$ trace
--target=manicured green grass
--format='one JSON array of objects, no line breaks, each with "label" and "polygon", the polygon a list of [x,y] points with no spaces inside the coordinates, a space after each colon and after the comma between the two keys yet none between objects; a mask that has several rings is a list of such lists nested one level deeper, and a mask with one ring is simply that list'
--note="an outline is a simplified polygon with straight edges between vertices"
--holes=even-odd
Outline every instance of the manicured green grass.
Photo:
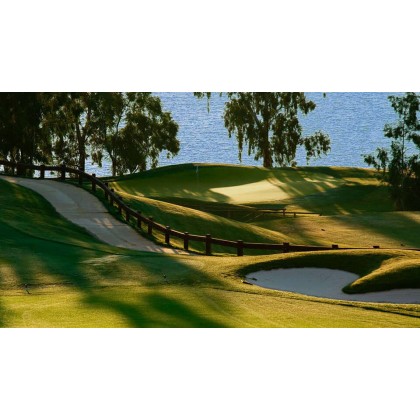
[{"label": "manicured green grass", "polygon": [[[420,247],[420,235],[416,234],[420,219],[420,212],[395,212],[386,187],[379,182],[373,170],[355,168],[321,167],[287,168],[268,170],[263,168],[228,165],[200,165],[197,173],[194,164],[160,168],[140,174],[115,179],[111,185],[137,208],[149,213],[158,221],[179,230],[200,234],[209,233],[216,237],[234,240],[240,239],[252,242],[287,242],[300,245],[318,245],[329,246],[337,244],[343,247],[371,247],[376,244],[381,247],[404,248]],[[302,215],[282,217],[281,213],[266,213],[257,209],[280,209],[285,207],[289,211],[303,211],[323,214],[319,216]],[[204,209],[201,213],[191,211],[191,207]],[[230,250],[217,249],[222,253]],[[264,229],[256,232],[255,227]]]},{"label": "manicured green grass", "polygon": [[252,223],[252,225],[279,232],[286,236],[290,241],[297,244],[320,245],[330,246],[332,244],[338,244],[343,247],[371,247],[378,244],[381,248],[420,248],[420,237],[418,233],[420,228],[420,212],[374,212],[361,214],[326,216],[301,216],[296,218],[290,217],[280,217],[262,218]]},{"label": "manicured green grass", "polygon": [[[239,239],[250,242],[281,243],[288,240],[286,236],[274,231],[226,218],[213,214],[169,203],[140,196],[134,196],[120,191],[123,201],[132,208],[141,212],[143,216],[152,217],[161,224],[179,231],[199,235],[211,234],[212,238],[220,238],[235,241]],[[101,200],[110,213],[120,220],[126,222],[124,215],[119,214],[115,206],[110,206],[108,201],[104,200],[104,192],[98,188],[94,194]],[[147,238],[165,246],[165,237],[163,233],[154,228],[152,236],[148,235],[146,227],[143,223],[141,233]],[[236,248],[212,245],[212,255],[236,254]],[[190,241],[189,251],[201,253],[205,252],[204,242]],[[172,236],[170,245],[179,248],[184,248],[183,240]],[[257,255],[266,254],[268,251],[249,250],[248,255]],[[129,223],[138,231],[137,221],[132,218]],[[83,186],[87,191],[91,192],[90,183]]]},{"label": "manicured green grass", "polygon": [[359,328],[399,328],[420,327],[419,310],[410,309],[395,305],[343,304],[294,296],[279,292],[275,295],[267,293],[257,293],[253,291],[234,291],[212,288],[194,288],[182,286],[144,287],[133,286],[128,289],[121,287],[114,287],[82,291],[56,287],[52,290],[43,289],[30,296],[21,295],[1,296],[0,303],[3,311],[2,322],[4,327],[182,327],[237,327],[241,328],[268,327],[342,328],[346,327]]},{"label": "manicured green grass", "polygon": [[222,165],[200,164],[197,172],[194,164],[186,164],[161,168],[130,176],[115,179],[110,185],[116,190],[137,196],[142,196],[162,200],[175,198],[205,202],[272,206],[280,208],[287,206],[290,210],[314,212],[325,214],[344,214],[367,211],[392,211],[392,204],[385,193],[385,187],[380,185],[373,170],[354,168],[320,167],[286,168],[268,170],[264,168],[233,165]]},{"label": "manicured green grass", "polygon": [[[125,193],[121,193],[124,200],[131,207],[142,212],[144,215],[151,216],[157,221],[163,225],[172,227],[182,232],[187,232],[199,235],[211,234],[212,237],[225,239],[235,241],[240,239],[249,242],[280,243],[288,240],[288,237],[277,232],[260,227],[229,219],[209,213],[143,197],[136,197]],[[212,253],[235,253],[236,249],[213,245]],[[190,251],[204,252],[204,243],[192,241],[190,244]],[[183,247],[183,239],[172,238],[172,244],[181,248]],[[154,235],[156,240],[163,243],[164,239],[164,235],[156,231]],[[259,252],[255,250],[252,250],[252,255]]]},{"label": "manicured green grass", "polygon": [[[35,192],[0,181],[0,284],[0,326],[7,327],[420,327],[420,306],[354,303],[307,297],[291,293],[268,290],[242,283],[244,273],[252,270],[289,265],[306,264],[357,270],[368,287],[379,287],[371,276],[378,270],[379,283],[383,284],[389,277],[385,268],[393,265],[398,271],[398,264],[404,261],[416,263],[417,253],[405,251],[362,251],[235,257],[175,256],[128,251],[111,247],[100,243],[86,232],[60,217],[51,206]],[[24,283],[29,283],[30,296],[24,290]]]}]

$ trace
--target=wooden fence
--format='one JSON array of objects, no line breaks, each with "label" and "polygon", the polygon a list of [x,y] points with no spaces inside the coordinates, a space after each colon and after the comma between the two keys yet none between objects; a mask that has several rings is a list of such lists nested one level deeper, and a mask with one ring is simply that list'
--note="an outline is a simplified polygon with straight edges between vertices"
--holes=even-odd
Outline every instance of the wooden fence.
[{"label": "wooden fence", "polygon": [[[154,221],[153,217],[148,217],[126,205],[123,200],[107,183],[100,180],[93,174],[88,174],[78,169],[66,166],[66,165],[53,166],[22,164],[0,160],[0,165],[11,168],[21,174],[23,174],[27,171],[40,171],[39,179],[45,179],[45,171],[54,171],[58,172],[60,181],[65,181],[66,173],[75,175],[80,186],[86,180],[91,183],[92,192],[96,192],[97,188],[103,189],[105,199],[109,202],[111,206],[116,206],[119,214],[123,216],[128,223],[132,217],[136,221],[136,225],[141,230],[145,224],[148,234],[153,235],[153,229],[163,233],[165,237],[165,244],[170,245],[171,237],[183,239],[184,248],[187,252],[191,241],[201,242],[205,244],[205,251],[206,255],[212,255],[212,244],[236,249],[237,256],[244,256],[244,249],[266,250],[284,252],[320,251],[342,249],[368,249],[366,248],[339,248],[338,244],[334,244],[330,247],[320,246],[292,245],[287,242],[279,244],[259,243],[245,242],[241,240],[234,241],[216,238],[212,237],[211,234],[201,235],[195,235],[188,232],[182,232]],[[373,248],[380,248],[376,244]]]},{"label": "wooden fence", "polygon": [[229,207],[227,206],[208,206],[199,204],[194,204],[190,202],[176,201],[167,201],[170,203],[210,213],[224,213],[228,214],[229,219],[232,214],[243,213],[247,214],[251,213],[258,214],[269,214],[280,215],[284,217],[287,215],[293,215],[293,217],[297,217],[299,215],[309,215],[311,216],[316,215],[321,216],[321,213],[308,212],[300,211],[290,211],[285,208],[276,209],[264,208],[258,208],[242,206]]}]

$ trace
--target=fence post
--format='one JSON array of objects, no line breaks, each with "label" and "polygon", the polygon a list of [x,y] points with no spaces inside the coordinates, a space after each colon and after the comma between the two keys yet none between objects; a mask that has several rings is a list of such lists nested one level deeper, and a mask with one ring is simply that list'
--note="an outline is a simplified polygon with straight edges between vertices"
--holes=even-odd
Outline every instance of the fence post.
[{"label": "fence post", "polygon": [[287,209],[283,208],[283,217],[287,216],[286,215],[286,210]]},{"label": "fence post", "polygon": [[184,250],[187,251],[189,250],[189,240],[188,236],[189,234],[190,233],[186,232],[184,234]]},{"label": "fence post", "polygon": [[153,225],[152,227],[153,221],[153,217],[149,217],[148,226],[148,234],[151,235],[152,235],[152,233]]},{"label": "fence post", "polygon": [[243,256],[243,240],[238,240],[237,243],[237,256]]},{"label": "fence post", "polygon": [[165,237],[165,243],[168,245],[170,245],[170,233],[171,229],[170,226],[166,226]]},{"label": "fence post", "polygon": [[336,244],[333,244],[332,247],[332,249],[337,249],[340,247]]},{"label": "fence post", "polygon": [[[104,189],[104,196],[106,201],[108,201],[108,193],[107,189]],[[105,186],[107,187],[109,186],[108,182],[105,182]]]},{"label": "fence post", "polygon": [[129,222],[130,220],[130,210],[128,204],[127,206],[128,208],[126,210],[126,222]]},{"label": "fence post", "polygon": [[96,192],[96,184],[95,180],[96,176],[93,172],[92,177],[93,177],[92,182],[92,191],[95,192]]},{"label": "fence post", "polygon": [[286,242],[283,242],[283,253],[288,253],[290,250],[290,243]]},{"label": "fence post", "polygon": [[206,250],[206,255],[211,255],[211,236],[210,234],[206,234],[205,246]]},{"label": "fence post", "polygon": [[114,189],[111,188],[110,201],[110,205],[113,206],[114,202],[113,193],[114,195]]},{"label": "fence post", "polygon": [[141,216],[141,212],[139,211],[137,211],[137,226],[140,230],[142,227]]},{"label": "fence post", "polygon": [[44,179],[45,177],[45,165],[41,165],[40,168],[40,179]]},{"label": "fence post", "polygon": [[66,167],[65,163],[64,165],[63,163],[61,166],[61,181],[65,181]]},{"label": "fence post", "polygon": [[78,182],[79,186],[81,186],[83,182],[83,173],[80,167],[78,168],[80,172],[78,178]]},{"label": "fence post", "polygon": [[23,164],[19,162],[16,165],[16,175],[19,176],[20,176],[24,175]]},{"label": "fence post", "polygon": [[120,196],[118,196],[119,201],[118,202],[118,214],[121,215],[122,213],[122,203],[121,205],[122,197]]}]

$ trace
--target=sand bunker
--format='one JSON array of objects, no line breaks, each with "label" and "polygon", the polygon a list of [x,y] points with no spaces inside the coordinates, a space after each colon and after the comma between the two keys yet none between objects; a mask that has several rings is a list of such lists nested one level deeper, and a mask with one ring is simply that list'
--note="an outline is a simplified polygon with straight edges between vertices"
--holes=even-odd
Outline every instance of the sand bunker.
[{"label": "sand bunker", "polygon": [[248,282],[265,288],[298,293],[311,296],[352,301],[392,303],[420,303],[420,289],[396,289],[388,291],[359,294],[347,294],[342,292],[342,288],[360,277],[356,274],[344,271],[322,268],[289,268],[287,269],[279,269],[267,271],[261,271],[249,274],[247,277]]}]

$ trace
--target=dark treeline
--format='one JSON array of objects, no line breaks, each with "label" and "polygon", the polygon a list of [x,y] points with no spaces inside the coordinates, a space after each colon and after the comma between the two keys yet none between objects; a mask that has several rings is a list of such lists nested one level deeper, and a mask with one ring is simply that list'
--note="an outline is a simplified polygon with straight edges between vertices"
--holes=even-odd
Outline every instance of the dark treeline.
[{"label": "dark treeline", "polygon": [[417,154],[410,154],[407,147],[410,143],[414,144],[417,149],[420,149],[420,123],[419,119],[420,105],[420,94],[409,92],[402,97],[394,96],[389,96],[390,103],[396,114],[396,121],[385,125],[384,130],[385,137],[391,139],[390,148],[378,148],[375,153],[365,156],[365,162],[370,165],[376,168],[381,177],[389,186],[390,193],[398,210],[420,210],[420,156]]},{"label": "dark treeline", "polygon": [[[112,175],[117,175],[145,170],[148,164],[153,168],[157,166],[160,153],[167,150],[167,157],[177,155],[180,146],[177,138],[178,126],[169,113],[162,110],[160,99],[148,93],[106,93],[83,92],[79,93],[0,93],[0,158],[23,163],[64,163],[84,170],[87,156],[100,166],[104,157],[112,163]],[[256,160],[263,158],[263,167],[270,168],[276,164],[282,166],[295,166],[296,150],[301,147],[306,150],[307,160],[330,151],[330,140],[328,135],[320,132],[304,137],[299,117],[314,110],[317,104],[308,100],[303,92],[228,92],[224,118],[229,135],[236,137],[240,160],[243,149],[247,147],[249,155],[253,154]],[[195,93],[199,97],[204,97],[205,93]]]},{"label": "dark treeline", "polygon": [[147,166],[156,167],[160,153],[166,151],[168,157],[177,155],[180,146],[177,138],[178,126],[169,112],[163,111],[160,99],[150,93],[91,92],[79,93],[0,93],[0,159],[7,160],[15,163],[48,164],[64,163],[85,170],[85,161],[88,156],[98,165],[102,165],[102,160],[105,156],[112,162],[112,175],[117,175],[145,170]]}]

